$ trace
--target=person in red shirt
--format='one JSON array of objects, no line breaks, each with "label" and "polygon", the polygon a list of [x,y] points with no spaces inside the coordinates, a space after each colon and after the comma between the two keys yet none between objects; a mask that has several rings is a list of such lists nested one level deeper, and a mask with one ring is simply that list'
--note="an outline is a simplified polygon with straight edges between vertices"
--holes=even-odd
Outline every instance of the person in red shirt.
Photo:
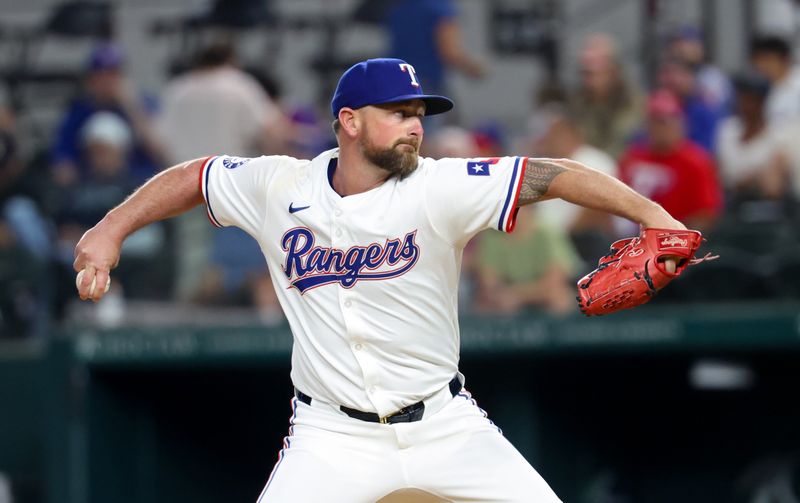
[{"label": "person in red shirt", "polygon": [[684,115],[678,98],[667,90],[657,90],[649,97],[647,105],[646,138],[641,142],[632,146],[623,154],[620,166],[621,179],[639,193],[659,203],[675,218],[681,221],[690,228],[706,231],[713,226],[722,209],[723,202],[722,191],[714,162],[704,148],[686,138]]}]

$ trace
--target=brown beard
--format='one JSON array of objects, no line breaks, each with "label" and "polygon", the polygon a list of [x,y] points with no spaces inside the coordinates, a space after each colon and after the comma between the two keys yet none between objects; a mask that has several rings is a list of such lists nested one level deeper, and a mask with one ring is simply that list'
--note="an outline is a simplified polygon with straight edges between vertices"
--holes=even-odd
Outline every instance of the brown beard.
[{"label": "brown beard", "polygon": [[[392,147],[384,149],[375,146],[369,143],[366,139],[368,135],[364,134],[359,143],[364,156],[369,162],[393,175],[397,175],[400,180],[404,179],[416,170],[418,163],[418,141],[412,139],[398,140]],[[402,144],[410,145],[414,148],[413,152],[400,152],[395,148]]]}]

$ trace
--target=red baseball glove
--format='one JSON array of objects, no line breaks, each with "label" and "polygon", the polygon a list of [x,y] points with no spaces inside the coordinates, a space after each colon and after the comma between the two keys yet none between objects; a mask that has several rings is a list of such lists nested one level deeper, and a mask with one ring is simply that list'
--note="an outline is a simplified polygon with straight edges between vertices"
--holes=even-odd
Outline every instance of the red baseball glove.
[{"label": "red baseball glove", "polygon": [[[601,258],[596,269],[585,276],[578,283],[578,301],[581,311],[587,316],[602,315],[637,306],[646,303],[662,288],[678,276],[690,265],[717,258],[708,254],[701,258],[693,257],[702,241],[701,232],[693,230],[678,230],[647,228],[642,231],[639,237],[625,239],[614,242],[609,253]],[[675,272],[667,272],[664,261],[667,258],[675,258],[677,262]]]}]

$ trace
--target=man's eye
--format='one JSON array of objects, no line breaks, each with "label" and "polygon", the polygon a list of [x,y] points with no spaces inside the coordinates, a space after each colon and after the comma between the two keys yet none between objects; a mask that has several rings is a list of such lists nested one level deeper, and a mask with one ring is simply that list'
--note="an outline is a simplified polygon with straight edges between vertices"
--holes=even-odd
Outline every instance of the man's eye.
[{"label": "man's eye", "polygon": [[404,111],[400,110],[402,111],[397,111],[393,112],[393,115],[398,118],[404,119],[412,117],[422,117],[422,114],[416,113],[417,112]]}]

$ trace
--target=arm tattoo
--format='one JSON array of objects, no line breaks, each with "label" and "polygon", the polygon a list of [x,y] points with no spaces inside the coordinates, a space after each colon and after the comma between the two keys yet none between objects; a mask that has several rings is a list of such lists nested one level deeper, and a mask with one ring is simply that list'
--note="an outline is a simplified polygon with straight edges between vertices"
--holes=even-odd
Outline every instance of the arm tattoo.
[{"label": "arm tattoo", "polygon": [[548,159],[540,159],[528,158],[526,168],[520,191],[518,205],[521,206],[535,202],[543,198],[547,192],[554,178],[567,169],[558,163]]}]

